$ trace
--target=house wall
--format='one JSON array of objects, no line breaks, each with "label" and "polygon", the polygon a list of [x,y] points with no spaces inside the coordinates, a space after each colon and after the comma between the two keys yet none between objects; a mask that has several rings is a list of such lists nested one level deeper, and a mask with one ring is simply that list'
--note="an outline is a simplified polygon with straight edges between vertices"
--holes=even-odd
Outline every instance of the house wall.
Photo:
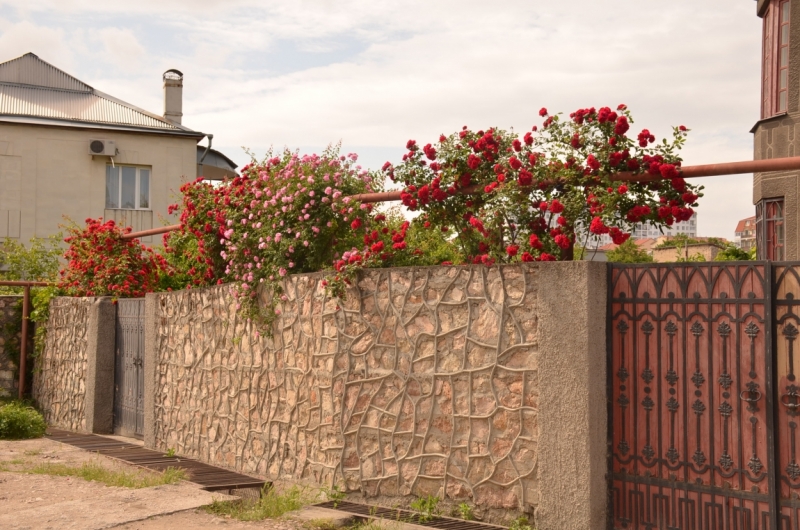
[{"label": "house wall", "polygon": [[[181,183],[196,176],[196,139],[162,135],[74,128],[22,125],[0,123],[0,238],[10,237],[28,241],[32,236],[43,237],[59,232],[65,216],[82,225],[86,217],[113,219],[137,231],[173,223],[167,216],[168,204],[175,202]],[[115,140],[119,154],[113,159],[116,165],[134,165],[151,168],[151,210],[105,210],[106,167],[111,158],[88,155],[89,138]]]},{"label": "house wall", "polygon": [[13,395],[17,392],[18,384],[14,374],[16,368],[7,355],[5,351],[5,339],[2,331],[4,330],[7,323],[14,319],[15,308],[21,301],[23,297],[15,295],[9,295],[7,296],[0,296],[0,397]]},{"label": "house wall", "polygon": [[[678,255],[684,259],[687,254],[687,249],[683,247],[679,249],[675,247],[669,247],[671,248],[653,249],[652,254],[654,261],[660,263],[673,262],[677,261]],[[688,245],[688,257],[690,258],[699,254],[706,261],[713,261],[721,250],[718,246],[701,244],[699,245]]]}]

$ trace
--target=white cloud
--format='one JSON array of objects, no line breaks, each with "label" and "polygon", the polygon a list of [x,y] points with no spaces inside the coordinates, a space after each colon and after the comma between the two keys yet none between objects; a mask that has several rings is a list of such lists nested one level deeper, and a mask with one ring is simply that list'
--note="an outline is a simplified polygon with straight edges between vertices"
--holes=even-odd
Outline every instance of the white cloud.
[{"label": "white cloud", "polygon": [[75,67],[74,58],[66,41],[66,32],[61,29],[55,29],[38,25],[26,20],[16,23],[0,18],[0,48],[3,54],[3,60],[14,58],[29,52],[47,55],[48,61],[53,62],[64,68],[71,69]]},{"label": "white cloud", "polygon": [[146,51],[131,30],[113,27],[100,29],[96,34],[96,38],[103,44],[107,62],[113,64],[121,70],[135,70],[139,68],[146,55]]}]

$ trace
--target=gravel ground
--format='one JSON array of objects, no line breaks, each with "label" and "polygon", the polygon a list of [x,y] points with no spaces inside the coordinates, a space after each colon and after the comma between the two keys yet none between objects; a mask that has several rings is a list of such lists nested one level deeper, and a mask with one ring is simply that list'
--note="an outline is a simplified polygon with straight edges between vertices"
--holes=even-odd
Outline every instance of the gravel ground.
[{"label": "gravel ground", "polygon": [[214,498],[223,500],[233,498],[221,494],[205,492],[192,483],[184,482],[179,484],[137,489],[111,487],[77,478],[27,474],[22,471],[27,467],[46,462],[79,465],[84,462],[93,461],[108,469],[130,471],[139,469],[124,463],[47,439],[21,441],[0,441],[0,469],[7,467],[8,471],[0,471],[0,529],[70,529],[89,530],[111,528],[145,530],[162,529],[236,529],[265,528],[273,530],[301,530],[303,524],[290,520],[271,520],[247,523],[215,516],[196,508],[212,503]]}]

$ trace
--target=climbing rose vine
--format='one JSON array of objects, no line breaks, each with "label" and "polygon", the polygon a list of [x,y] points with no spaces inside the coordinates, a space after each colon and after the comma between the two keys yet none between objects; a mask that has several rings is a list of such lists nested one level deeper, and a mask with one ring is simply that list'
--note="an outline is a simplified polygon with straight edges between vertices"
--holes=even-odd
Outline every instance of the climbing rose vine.
[{"label": "climbing rose vine", "polygon": [[[385,176],[403,186],[402,201],[409,210],[421,212],[426,226],[433,230],[454,230],[459,236],[454,240],[468,261],[490,265],[496,262],[571,260],[576,243],[585,246],[592,238],[608,233],[616,244],[626,241],[637,223],[651,222],[658,226],[668,226],[691,217],[702,188],[687,184],[678,171],[682,162],[678,155],[688,131],[684,126],[674,127],[671,140],[658,141],[646,128],[634,135],[629,134],[633,119],[626,106],[621,105],[614,111],[608,107],[577,110],[566,119],[561,115],[550,115],[546,109],[539,111],[545,122],[520,137],[497,128],[474,131],[466,127],[458,132],[421,146],[414,140],[408,140],[402,162],[397,167],[388,162],[382,167]],[[657,179],[650,182],[622,182],[612,179],[612,174],[627,172]]]},{"label": "climbing rose vine", "polygon": [[59,286],[68,296],[92,296],[143,297],[146,293],[157,290],[159,277],[166,272],[167,265],[163,257],[155,253],[137,240],[123,240],[122,235],[131,232],[130,228],[121,229],[113,220],[92,219],[88,218],[84,228],[76,226],[66,227],[69,235],[65,239],[69,246],[64,255],[66,266],[60,273],[61,277]]},{"label": "climbing rose vine", "polygon": [[[497,262],[573,260],[575,248],[607,233],[615,243],[625,242],[638,222],[666,226],[691,217],[703,187],[688,185],[680,175],[680,151],[688,131],[684,126],[674,128],[671,138],[659,141],[646,129],[631,133],[632,117],[625,105],[616,108],[581,109],[565,117],[540,110],[544,123],[521,136],[500,129],[474,130],[467,128],[424,145],[409,139],[403,160],[397,166],[387,162],[380,172],[370,173],[358,166],[356,154],[343,156],[333,147],[318,155],[302,155],[287,150],[243,167],[240,176],[214,185],[200,179],[183,185],[181,203],[170,206],[169,213],[180,212],[180,229],[164,236],[164,258],[134,241],[121,240],[124,231],[109,221],[87,219],[87,228],[70,230],[67,270],[63,271],[62,286],[75,295],[141,296],[152,290],[228,284],[247,315],[268,324],[282,298],[282,279],[288,274],[327,271],[322,284],[331,295],[340,297],[362,268],[473,262],[489,266]],[[349,198],[354,195],[380,191],[387,178],[401,185],[403,207],[418,213],[411,218]],[[619,181],[618,173],[636,174],[636,181]]]}]

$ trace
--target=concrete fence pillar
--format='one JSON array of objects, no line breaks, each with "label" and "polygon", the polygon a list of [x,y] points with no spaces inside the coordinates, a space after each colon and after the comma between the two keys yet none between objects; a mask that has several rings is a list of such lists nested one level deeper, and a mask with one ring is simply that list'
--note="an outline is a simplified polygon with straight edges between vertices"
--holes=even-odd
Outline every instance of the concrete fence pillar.
[{"label": "concrete fence pillar", "polygon": [[538,294],[539,364],[539,440],[538,450],[540,499],[535,516],[537,530],[594,530],[606,528],[608,503],[608,452],[606,366],[607,267],[605,263],[578,261],[579,262],[541,263]]},{"label": "concrete fence pillar", "polygon": [[86,431],[90,433],[104,434],[113,432],[115,371],[116,325],[116,315],[117,307],[109,297],[93,298],[88,313],[86,390],[85,399]]}]

